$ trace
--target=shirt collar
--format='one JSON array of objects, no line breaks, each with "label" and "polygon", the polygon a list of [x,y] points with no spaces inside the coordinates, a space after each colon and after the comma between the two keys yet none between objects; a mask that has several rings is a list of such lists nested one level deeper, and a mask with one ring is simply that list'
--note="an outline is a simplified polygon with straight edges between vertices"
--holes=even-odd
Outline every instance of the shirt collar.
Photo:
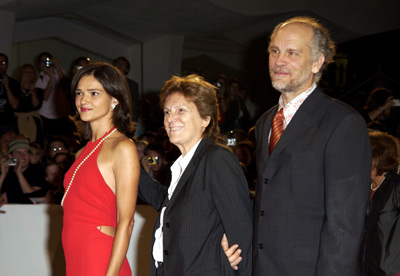
[{"label": "shirt collar", "polygon": [[278,110],[282,109],[280,108],[285,108],[285,109],[296,104],[296,103],[301,102],[301,103],[314,91],[317,86],[315,82],[313,82],[313,84],[306,90],[301,93],[293,99],[288,103],[287,102],[286,107],[283,102],[283,98],[282,95],[280,96],[279,101],[279,106]]},{"label": "shirt collar", "polygon": [[181,155],[173,164],[171,167],[171,170],[173,170],[173,167],[180,166],[182,170],[182,174],[183,172],[191,160],[196,150],[202,139],[200,139],[189,151],[185,156]]}]

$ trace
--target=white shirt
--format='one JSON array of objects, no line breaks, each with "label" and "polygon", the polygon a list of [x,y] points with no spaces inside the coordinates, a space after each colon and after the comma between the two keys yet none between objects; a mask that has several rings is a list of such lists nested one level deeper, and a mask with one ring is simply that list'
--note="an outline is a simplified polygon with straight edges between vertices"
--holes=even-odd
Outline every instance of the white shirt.
[{"label": "white shirt", "polygon": [[[170,200],[184,171],[191,160],[198,146],[201,141],[201,138],[190,150],[185,156],[180,156],[173,164],[170,169],[172,174],[171,181],[168,191],[168,199]],[[163,207],[161,211],[160,220],[160,224],[159,228],[154,232],[155,240],[152,253],[155,261],[155,266],[158,267],[158,262],[163,262],[163,229],[162,231],[163,226],[164,214],[167,207]]]},{"label": "white shirt", "polygon": [[[310,87],[305,91],[301,93],[300,94],[285,105],[284,106],[282,95],[280,96],[278,105],[278,110],[283,109],[284,120],[283,129],[287,129],[286,128],[302,104],[315,89],[317,85],[314,82],[311,87]],[[270,139],[271,129],[269,135],[268,139]]]},{"label": "white shirt", "polygon": [[[56,119],[63,118],[67,117],[68,113],[69,105],[68,100],[63,89],[59,75],[54,68],[54,79],[49,96],[47,100],[43,100],[41,108],[38,110],[39,114],[49,119]],[[45,90],[50,80],[50,77],[42,71],[41,71],[38,79],[35,84],[35,87]]]}]

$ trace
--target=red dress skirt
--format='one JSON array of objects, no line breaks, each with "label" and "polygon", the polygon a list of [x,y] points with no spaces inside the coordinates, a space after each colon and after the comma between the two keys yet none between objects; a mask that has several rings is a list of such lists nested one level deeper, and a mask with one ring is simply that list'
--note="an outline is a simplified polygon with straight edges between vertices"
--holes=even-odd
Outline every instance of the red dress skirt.
[{"label": "red dress skirt", "polygon": [[[105,275],[110,259],[114,237],[105,234],[98,230],[97,226],[109,226],[116,227],[116,199],[114,193],[105,182],[97,166],[97,158],[101,145],[81,166],[78,170],[63,203],[64,212],[63,221],[62,241],[63,245],[66,264],[66,276],[91,275]],[[88,142],[78,158],[66,174],[64,180],[64,187],[66,189],[76,168],[81,162],[96,146],[100,142],[101,138],[93,142]],[[127,276],[132,274],[129,264],[126,258],[118,275]]]}]

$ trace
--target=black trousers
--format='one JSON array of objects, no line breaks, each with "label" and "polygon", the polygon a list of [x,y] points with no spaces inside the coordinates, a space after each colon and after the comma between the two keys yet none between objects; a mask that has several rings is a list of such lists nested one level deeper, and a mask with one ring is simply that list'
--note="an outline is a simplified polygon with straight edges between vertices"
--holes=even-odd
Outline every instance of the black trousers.
[{"label": "black trousers", "polygon": [[163,264],[162,262],[158,262],[158,267],[156,269],[156,276],[163,276],[164,274],[164,269]]}]

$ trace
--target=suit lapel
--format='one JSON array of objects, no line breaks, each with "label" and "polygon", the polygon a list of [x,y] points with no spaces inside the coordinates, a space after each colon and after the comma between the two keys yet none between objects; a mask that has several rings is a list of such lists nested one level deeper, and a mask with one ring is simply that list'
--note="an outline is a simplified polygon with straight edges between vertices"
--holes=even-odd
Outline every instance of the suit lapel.
[{"label": "suit lapel", "polygon": [[[308,128],[314,124],[313,122],[317,117],[315,113],[321,108],[319,104],[322,99],[323,95],[321,91],[317,88],[310,94],[300,107],[284,131],[280,139],[276,145],[271,155],[271,159],[279,155],[279,153],[304,133]],[[270,129],[268,128],[268,134]]]},{"label": "suit lapel", "polygon": [[262,129],[260,133],[261,139],[261,152],[263,153],[263,157],[265,164],[266,164],[269,158],[269,145],[268,140],[269,134],[271,127],[273,118],[278,109],[278,105],[276,105],[276,107],[271,108],[273,109],[270,113],[268,117],[266,117],[265,121],[262,125]]},{"label": "suit lapel", "polygon": [[197,164],[203,153],[205,149],[208,145],[214,143],[208,138],[203,138],[199,145],[198,146],[195,153],[189,163],[178,182],[177,187],[176,187],[170,200],[168,205],[171,206],[177,199],[178,201],[180,197],[179,195],[181,191],[188,181],[193,174],[197,167]]}]

